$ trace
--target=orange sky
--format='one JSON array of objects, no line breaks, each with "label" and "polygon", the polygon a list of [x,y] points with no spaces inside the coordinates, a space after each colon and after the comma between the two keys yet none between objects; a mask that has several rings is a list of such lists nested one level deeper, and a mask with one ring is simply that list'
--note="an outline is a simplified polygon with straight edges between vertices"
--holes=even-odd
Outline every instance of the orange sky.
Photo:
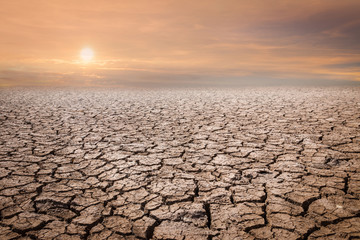
[{"label": "orange sky", "polygon": [[[126,87],[219,86],[268,85],[310,83],[348,83],[352,81],[360,82],[360,0],[304,0],[300,1],[288,0],[182,0],[142,1],[106,0],[102,1],[78,0],[37,0],[0,0],[0,86],[115,86]],[[83,47],[91,47],[95,53],[95,58],[90,63],[84,64],[78,56]]]}]

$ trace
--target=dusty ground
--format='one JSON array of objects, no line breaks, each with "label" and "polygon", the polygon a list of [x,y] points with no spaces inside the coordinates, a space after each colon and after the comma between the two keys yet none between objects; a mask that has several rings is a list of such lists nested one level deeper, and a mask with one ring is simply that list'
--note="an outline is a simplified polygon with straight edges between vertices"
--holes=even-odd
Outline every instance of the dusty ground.
[{"label": "dusty ground", "polygon": [[169,91],[70,90],[38,90],[0,89],[0,239],[198,239],[360,239],[360,88],[315,88],[269,89]]}]

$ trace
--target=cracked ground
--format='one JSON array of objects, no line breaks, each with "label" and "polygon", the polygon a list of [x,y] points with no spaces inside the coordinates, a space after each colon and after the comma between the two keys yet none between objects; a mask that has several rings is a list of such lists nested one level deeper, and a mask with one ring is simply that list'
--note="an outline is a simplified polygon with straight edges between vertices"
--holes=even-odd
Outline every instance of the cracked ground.
[{"label": "cracked ground", "polygon": [[360,88],[249,88],[234,90],[178,90],[128,91],[122,90],[6,89],[0,91],[0,239],[198,239],[360,239]]}]

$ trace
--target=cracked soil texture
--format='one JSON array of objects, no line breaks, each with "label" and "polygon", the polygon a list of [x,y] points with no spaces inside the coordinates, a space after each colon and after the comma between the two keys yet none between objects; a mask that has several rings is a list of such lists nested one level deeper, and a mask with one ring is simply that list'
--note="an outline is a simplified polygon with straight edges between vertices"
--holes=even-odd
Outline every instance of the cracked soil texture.
[{"label": "cracked soil texture", "polygon": [[4,89],[0,91],[0,239],[61,239],[65,240],[88,239],[214,239],[360,239],[360,88],[249,88],[234,90],[178,90],[128,91],[122,90]]}]

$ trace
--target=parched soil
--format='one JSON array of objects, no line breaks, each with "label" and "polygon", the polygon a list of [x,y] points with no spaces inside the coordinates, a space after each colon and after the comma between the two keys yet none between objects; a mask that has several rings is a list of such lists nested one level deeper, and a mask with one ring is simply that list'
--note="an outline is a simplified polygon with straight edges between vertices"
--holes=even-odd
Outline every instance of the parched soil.
[{"label": "parched soil", "polygon": [[0,89],[0,239],[197,239],[360,239],[360,88],[348,88],[250,88],[227,90],[169,90],[135,91],[95,89]]}]

